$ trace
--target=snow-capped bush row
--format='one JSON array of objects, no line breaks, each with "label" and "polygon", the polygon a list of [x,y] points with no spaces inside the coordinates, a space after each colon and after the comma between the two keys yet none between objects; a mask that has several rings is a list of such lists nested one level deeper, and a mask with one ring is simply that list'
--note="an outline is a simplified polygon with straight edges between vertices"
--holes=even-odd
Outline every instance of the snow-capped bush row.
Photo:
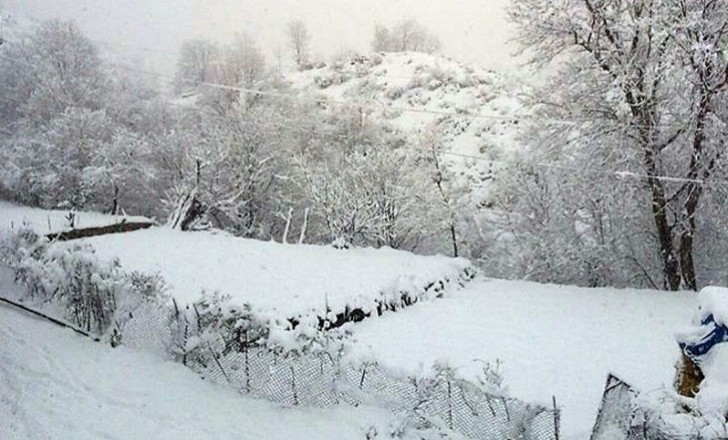
[{"label": "snow-capped bush row", "polygon": [[284,245],[241,239],[223,234],[183,233],[162,228],[146,231],[97,237],[71,242],[51,242],[27,228],[5,236],[2,247],[5,264],[13,268],[17,279],[28,287],[29,301],[58,302],[78,326],[98,334],[118,331],[126,312],[121,308],[131,306],[126,299],[143,300],[171,307],[171,299],[177,311],[198,305],[206,311],[209,298],[225,299],[227,310],[246,310],[250,320],[267,329],[278,327],[288,330],[309,326],[319,330],[332,328],[426,300],[432,300],[462,287],[474,277],[475,271],[467,260],[439,257],[423,257],[389,249],[337,249],[321,246]]},{"label": "snow-capped bush row", "polygon": [[169,285],[169,294],[183,305],[196,301],[204,291],[230,297],[233,304],[240,306],[248,303],[256,313],[270,316],[274,319],[305,319],[311,315],[336,324],[345,315],[356,320],[355,314],[368,315],[400,308],[422,300],[430,300],[460,288],[474,276],[475,270],[469,261],[438,256],[426,257],[386,248],[380,249],[365,248],[337,249],[331,246],[291,245],[237,238],[227,234],[203,232],[186,233],[165,228],[154,228],[145,231],[89,238],[82,241],[93,246],[99,258],[108,261],[118,259],[125,270],[161,275]]},{"label": "snow-capped bush row", "polygon": [[54,304],[62,317],[84,331],[100,336],[118,337],[125,323],[144,302],[158,303],[163,301],[163,281],[157,276],[123,272],[117,260],[103,261],[99,259],[90,245],[77,243],[64,247],[51,243],[45,238],[28,229],[21,229],[13,233],[0,233],[0,264],[10,267],[14,272],[15,281],[25,286],[25,295],[17,299],[35,304]]}]

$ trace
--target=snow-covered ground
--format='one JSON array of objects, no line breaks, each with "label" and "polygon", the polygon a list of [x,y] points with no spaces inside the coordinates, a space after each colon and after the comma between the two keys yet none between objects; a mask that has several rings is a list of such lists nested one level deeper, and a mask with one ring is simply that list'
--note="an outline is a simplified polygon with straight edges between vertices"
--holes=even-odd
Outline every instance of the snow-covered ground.
[{"label": "snow-covered ground", "polygon": [[[485,362],[502,361],[501,370],[511,396],[548,405],[554,394],[563,410],[563,439],[585,439],[594,422],[606,376],[611,371],[644,392],[671,385],[679,351],[673,334],[688,323],[698,303],[695,294],[611,289],[592,289],[481,279],[459,286],[460,274],[471,265],[465,260],[442,257],[424,257],[389,249],[363,249],[339,250],[326,246],[288,245],[235,238],[225,234],[177,232],[163,227],[142,231],[86,239],[102,259],[119,258],[124,269],[161,274],[170,285],[170,293],[184,302],[196,301],[203,291],[229,294],[238,302],[251,302],[256,309],[282,318],[348,306],[372,307],[374,300],[409,289],[420,290],[435,280],[450,280],[452,287],[444,291],[445,296],[354,325],[354,356],[374,357],[387,366],[413,372],[431,367],[436,360],[446,360],[467,377],[477,374]],[[11,342],[0,345],[0,375],[16,375],[0,382],[0,413],[8,414],[29,403],[20,394],[39,393],[57,377],[77,380],[66,391],[52,391],[59,400],[43,399],[43,410],[60,416],[47,423],[51,434],[77,429],[89,438],[101,432],[125,435],[123,417],[133,417],[127,399],[102,400],[117,391],[115,373],[101,376],[94,369],[106,370],[114,363],[149,376],[147,369],[155,369],[165,376],[192,375],[181,368],[123,350],[115,352],[104,349],[89,355],[72,334],[23,326],[16,315],[0,308],[0,339]],[[162,415],[175,410],[178,401],[195,400],[195,394],[219,394],[190,379],[191,389],[172,399],[139,429],[157,429],[156,419],[172,424],[184,419],[185,406],[179,410],[180,417]],[[85,415],[74,426],[58,424],[67,409],[60,400],[83,394],[86,380],[99,382],[88,388],[89,405],[75,411]],[[259,429],[280,429],[281,434],[262,436],[284,438],[289,425],[305,419],[326,420],[335,410],[285,412],[290,421],[269,428],[262,423]],[[21,218],[35,218],[40,229],[49,216],[49,212],[3,205],[0,214],[2,225]],[[130,383],[132,405],[156,405],[161,393],[143,391],[149,382]],[[0,430],[17,429],[44,422],[28,409],[28,415],[0,421]],[[108,431],[95,431],[91,421],[109,417]],[[227,410],[222,410],[217,429],[238,427],[225,420]],[[40,385],[13,386],[22,382],[26,370]],[[48,364],[44,352],[63,359],[62,364]],[[115,404],[129,411],[114,419]],[[105,222],[111,217],[81,213],[86,216]],[[18,364],[24,355],[33,368]],[[315,438],[344,438],[323,433]],[[235,397],[222,392],[222,403]],[[82,364],[87,357],[97,366],[93,367]],[[221,403],[220,408],[237,408],[233,404]],[[0,289],[10,283],[0,279]]]},{"label": "snow-covered ground", "polygon": [[[190,303],[199,299],[203,291],[228,295],[238,304],[249,303],[259,312],[270,313],[277,318],[288,318],[312,312],[324,317],[327,306],[336,313],[342,312],[345,307],[360,308],[366,312],[376,307],[374,301],[378,299],[399,298],[402,292],[420,293],[432,283],[449,280],[451,289],[459,287],[459,281],[463,271],[472,267],[467,260],[435,256],[427,257],[390,249],[360,249],[338,250],[328,246],[290,245],[237,238],[228,235],[203,232],[187,233],[160,227],[131,233],[101,236],[82,240],[91,244],[102,259],[119,258],[123,269],[153,274],[158,272],[170,286],[169,293],[183,303]],[[437,294],[431,289],[429,295],[433,297]]]},{"label": "snow-covered ground", "polygon": [[[16,230],[21,227],[26,226],[31,228],[40,234],[60,232],[72,229],[69,222],[69,210],[50,210],[31,208],[0,200],[0,230]],[[74,228],[84,228],[117,224],[123,222],[150,221],[143,217],[138,217],[118,215],[117,216],[92,212],[74,212]]]},{"label": "snow-covered ground", "polygon": [[388,429],[391,414],[369,407],[292,408],[241,396],[231,389],[219,387],[202,380],[194,373],[181,365],[163,361],[151,355],[120,348],[114,349],[0,304],[0,429],[0,438],[4,440],[70,439],[78,440],[121,439],[362,439],[373,424],[381,431]]},{"label": "snow-covered ground", "polygon": [[484,362],[502,361],[501,371],[511,395],[525,400],[549,405],[554,394],[563,410],[562,427],[564,438],[587,439],[595,420],[607,374],[612,372],[645,392],[664,386],[671,387],[679,352],[674,333],[688,322],[697,304],[695,294],[611,289],[589,289],[522,282],[484,280],[471,283],[466,289],[432,303],[419,304],[402,311],[355,325],[356,350],[368,355],[372,354],[386,364],[411,371],[429,367],[437,360],[447,360],[467,377],[479,372]]}]

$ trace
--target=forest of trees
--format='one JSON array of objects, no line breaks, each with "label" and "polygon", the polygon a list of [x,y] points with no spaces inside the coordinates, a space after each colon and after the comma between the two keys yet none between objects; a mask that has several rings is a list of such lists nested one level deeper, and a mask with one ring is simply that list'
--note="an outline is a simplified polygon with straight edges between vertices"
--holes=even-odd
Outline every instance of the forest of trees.
[{"label": "forest of trees", "polygon": [[[101,60],[98,50],[72,23],[53,21],[41,25],[23,41],[4,47],[0,63],[0,131],[0,180],[2,194],[19,202],[46,208],[83,209],[149,215],[163,221],[193,197],[201,214],[189,227],[217,226],[244,237],[293,242],[386,246],[424,252],[452,252],[451,213],[433,176],[439,172],[429,151],[403,147],[403,139],[381,122],[365,117],[361,105],[328,104],[297,98],[267,66],[263,55],[250,36],[239,34],[228,46],[198,39],[183,43],[171,98],[141,74]],[[294,45],[294,24],[289,31],[293,48],[303,58],[304,48]],[[173,96],[191,96],[194,102],[183,102]]]},{"label": "forest of trees", "polygon": [[[526,52],[543,71],[554,73],[523,104],[533,117],[521,121],[518,157],[500,170],[493,184],[493,204],[478,208],[462,202],[464,191],[439,158],[438,126],[426,133],[415,143],[366,111],[365,98],[346,105],[301,98],[269,66],[253,38],[242,33],[226,45],[203,40],[188,40],[181,47],[173,97],[142,75],[102,60],[96,47],[71,23],[53,21],[41,25],[23,40],[3,45],[0,70],[0,195],[44,208],[88,209],[149,215],[163,221],[192,198],[201,214],[190,227],[217,226],[244,237],[291,242],[386,246],[426,253],[438,252],[474,257],[493,276],[594,286],[632,286],[674,290],[728,283],[728,219],[726,158],[728,63],[724,50],[728,25],[727,2],[707,0],[516,0],[509,11]],[[390,28],[377,26],[373,47],[377,51],[433,51],[441,47],[436,37],[415,22],[405,21]],[[286,37],[298,68],[310,59],[310,36],[301,22],[291,22]]]},{"label": "forest of trees", "polygon": [[399,52],[412,51],[430,53],[435,52],[441,48],[441,42],[437,36],[418,22],[412,19],[405,19],[390,27],[379,24],[375,26],[374,38],[372,44],[372,49],[377,52]]},{"label": "forest of trees", "polygon": [[514,239],[496,252],[510,253],[505,273],[515,271],[532,279],[591,285],[635,285],[672,290],[695,289],[709,283],[725,284],[727,245],[726,163],[725,151],[727,105],[728,61],[725,55],[728,9],[726,1],[704,0],[516,0],[510,11],[519,33],[519,39],[538,66],[548,66],[556,72],[528,103],[538,116],[525,131],[523,142],[531,147],[510,174],[504,208],[510,213],[507,227]]}]

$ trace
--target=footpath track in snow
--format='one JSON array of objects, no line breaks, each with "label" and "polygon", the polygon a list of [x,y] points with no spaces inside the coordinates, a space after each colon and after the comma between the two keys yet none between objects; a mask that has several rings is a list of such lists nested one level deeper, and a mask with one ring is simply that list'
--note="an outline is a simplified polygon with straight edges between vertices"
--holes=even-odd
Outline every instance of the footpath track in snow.
[{"label": "footpath track in snow", "polygon": [[380,410],[362,407],[356,409],[344,406],[325,409],[290,408],[241,396],[233,390],[218,387],[202,380],[193,372],[180,365],[164,361],[148,354],[136,352],[123,348],[112,349],[4,304],[0,305],[0,438],[7,440],[60,439],[202,439],[290,439],[315,438],[360,439],[371,424],[386,425],[389,415]]}]

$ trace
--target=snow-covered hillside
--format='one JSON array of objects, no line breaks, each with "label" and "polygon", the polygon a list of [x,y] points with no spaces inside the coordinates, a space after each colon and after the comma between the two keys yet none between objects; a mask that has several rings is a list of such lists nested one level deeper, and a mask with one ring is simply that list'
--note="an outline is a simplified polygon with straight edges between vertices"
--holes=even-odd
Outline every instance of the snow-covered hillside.
[{"label": "snow-covered hillside", "polygon": [[376,121],[383,120],[402,133],[409,142],[411,148],[416,148],[424,134],[437,126],[443,153],[443,160],[454,165],[456,173],[467,178],[474,190],[487,185],[499,163],[517,149],[519,118],[525,110],[518,100],[525,86],[513,77],[507,77],[490,70],[481,69],[436,55],[410,52],[348,56],[338,61],[306,71],[290,73],[287,77],[293,89],[299,91],[302,98],[312,95],[318,99],[361,106],[366,117]]},{"label": "snow-covered hillside", "polygon": [[430,367],[435,361],[446,360],[468,377],[481,371],[485,363],[501,362],[500,369],[511,396],[548,405],[553,395],[562,409],[562,432],[565,439],[586,439],[595,421],[605,381],[610,371],[643,391],[651,391],[663,386],[671,388],[679,349],[673,333],[688,321],[696,305],[695,294],[611,289],[589,289],[522,282],[484,280],[471,283],[467,289],[431,304],[419,304],[395,314],[387,315],[375,321],[363,322],[355,327],[358,351],[382,360],[385,364],[411,371]]},{"label": "snow-covered hillside", "polygon": [[202,292],[228,294],[236,304],[250,303],[256,311],[284,319],[313,313],[318,316],[326,316],[327,309],[337,314],[358,308],[368,314],[377,308],[376,301],[398,301],[404,292],[414,297],[433,298],[442,293],[445,288],[451,291],[460,287],[460,283],[468,280],[472,267],[467,260],[442,257],[425,257],[390,249],[359,249],[339,250],[329,246],[289,245],[237,238],[228,235],[202,232],[186,233],[163,228],[155,228],[145,231],[96,237],[82,240],[91,244],[102,259],[118,258],[126,271],[138,271],[150,274],[159,273],[171,287],[169,293],[183,303],[190,303],[200,299]]}]

